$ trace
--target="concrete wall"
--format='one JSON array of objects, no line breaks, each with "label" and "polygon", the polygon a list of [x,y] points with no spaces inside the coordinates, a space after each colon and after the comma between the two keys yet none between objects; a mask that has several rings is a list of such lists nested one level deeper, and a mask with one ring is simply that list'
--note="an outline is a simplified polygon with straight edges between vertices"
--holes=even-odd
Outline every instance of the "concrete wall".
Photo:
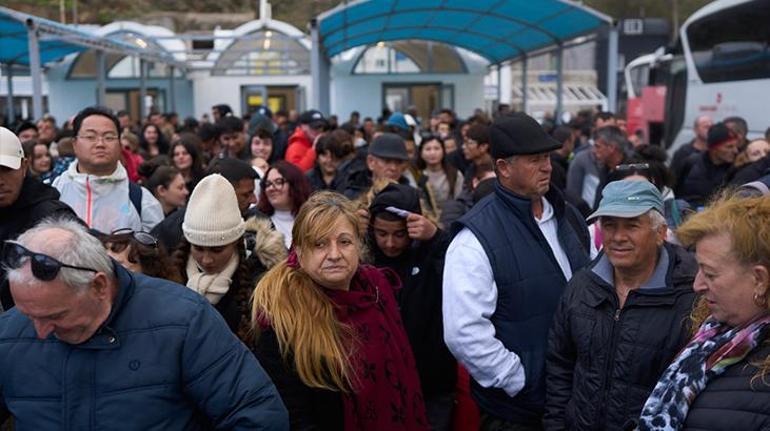
[{"label": "concrete wall", "polygon": [[212,76],[207,72],[196,72],[191,75],[194,98],[194,112],[197,118],[206,113],[210,113],[212,106],[218,104],[229,104],[235,115],[241,116],[241,87],[251,85],[280,86],[299,86],[305,88],[305,106],[308,106],[312,83],[311,75],[281,76]]},{"label": "concrete wall", "polygon": [[[96,104],[96,79],[67,79],[70,62],[65,63],[48,69],[46,76],[48,84],[49,110],[51,114],[62,121],[69,118],[85,107]],[[190,80],[177,78],[175,82],[176,112],[182,117],[194,115],[193,104],[193,88]],[[106,82],[107,90],[114,89],[126,90],[139,89],[139,79],[108,79]],[[154,88],[165,92],[165,97],[169,98],[169,81],[166,77],[161,79],[146,79],[146,88]]]}]

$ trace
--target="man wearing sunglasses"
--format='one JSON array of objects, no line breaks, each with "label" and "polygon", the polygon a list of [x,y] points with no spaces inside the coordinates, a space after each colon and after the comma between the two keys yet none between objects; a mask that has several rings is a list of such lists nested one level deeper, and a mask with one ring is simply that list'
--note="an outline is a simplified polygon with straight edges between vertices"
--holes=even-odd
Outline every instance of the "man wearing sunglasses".
[{"label": "man wearing sunglasses", "polygon": [[[66,217],[78,219],[70,207],[59,201],[59,193],[53,188],[27,175],[29,163],[24,157],[20,140],[15,134],[6,128],[0,127],[0,242],[16,237],[32,227],[46,217]],[[5,271],[0,265],[0,303],[5,310],[12,308],[14,304],[5,277]]]},{"label": "man wearing sunglasses", "polygon": [[0,316],[0,411],[0,425],[12,414],[17,426],[24,429],[156,429],[160,427],[170,430],[237,429],[288,430],[288,415],[276,389],[252,354],[230,331],[224,321],[201,295],[171,282],[129,272],[109,258],[102,244],[77,222],[48,220],[23,234],[16,241],[6,242],[2,254],[16,307]]},{"label": "man wearing sunglasses", "polygon": [[160,204],[150,191],[130,183],[127,172],[120,162],[121,154],[119,121],[109,109],[100,107],[88,107],[77,114],[73,121],[75,139],[73,146],[77,160],[71,164],[65,173],[58,177],[53,184],[61,194],[61,200],[71,206],[78,215],[90,227],[106,233],[121,228],[130,228],[136,230],[150,230],[163,219],[164,214]]}]

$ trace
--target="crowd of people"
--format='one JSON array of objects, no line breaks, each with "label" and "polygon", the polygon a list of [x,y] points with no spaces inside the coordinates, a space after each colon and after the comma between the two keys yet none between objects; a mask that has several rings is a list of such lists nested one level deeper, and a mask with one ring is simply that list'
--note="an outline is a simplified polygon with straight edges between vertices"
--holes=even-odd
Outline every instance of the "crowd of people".
[{"label": "crowd of people", "polygon": [[668,157],[665,149],[646,143],[610,112],[581,112],[567,124],[540,123],[524,113],[498,112],[491,118],[480,110],[465,120],[446,108],[420,119],[415,112],[385,112],[377,120],[354,113],[343,123],[318,111],[274,113],[264,106],[240,119],[228,105],[215,105],[208,123],[154,112],[139,122],[103,107],[87,107],[59,126],[52,116],[0,130],[0,419],[19,429],[75,429],[512,430],[756,430],[770,428],[770,306],[770,145],[767,138],[749,140],[744,119],[698,117],[693,140]]}]

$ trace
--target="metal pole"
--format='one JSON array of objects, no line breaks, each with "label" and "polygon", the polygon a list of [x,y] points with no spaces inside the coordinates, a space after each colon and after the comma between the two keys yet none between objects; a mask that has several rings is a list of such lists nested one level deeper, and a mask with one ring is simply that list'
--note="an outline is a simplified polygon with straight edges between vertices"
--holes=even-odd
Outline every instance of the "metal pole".
[{"label": "metal pole", "polygon": [[97,85],[96,104],[100,106],[104,106],[106,102],[106,74],[105,55],[104,51],[98,50],[96,51],[97,69],[96,71],[97,75]]},{"label": "metal pole", "polygon": [[169,100],[170,112],[176,112],[175,86],[175,70],[174,66],[169,66]]},{"label": "metal pole", "polygon": [[618,28],[614,23],[609,27],[608,44],[608,54],[607,87],[608,111],[615,113],[617,107],[617,89],[618,67]]},{"label": "metal pole", "polygon": [[146,63],[144,59],[140,59],[140,74],[139,113],[140,121],[143,122],[146,114],[146,108],[145,104],[146,94]]},{"label": "metal pole", "polygon": [[497,72],[497,99],[498,107],[501,102],[502,96],[502,81],[501,66],[499,62],[496,66]]},{"label": "metal pole", "polygon": [[43,113],[42,98],[42,71],[40,59],[39,44],[37,29],[35,23],[32,19],[28,19],[26,23],[27,25],[29,58],[30,70],[32,80],[33,98],[33,118],[36,120],[42,118]]},{"label": "metal pole", "polygon": [[527,85],[528,77],[528,58],[525,53],[522,59],[522,74],[521,81],[522,103],[522,112],[527,113],[528,103],[528,83]]},{"label": "metal pole", "polygon": [[314,19],[310,21],[312,46],[311,49],[311,69],[313,90],[311,99],[312,107],[328,115],[330,110],[329,101],[329,88],[330,84],[329,67],[329,63],[322,50],[321,41],[317,20]]},{"label": "metal pole", "polygon": [[561,44],[559,44],[556,53],[557,86],[556,92],[557,94],[555,118],[555,124],[561,124],[561,119],[563,108],[563,48]]},{"label": "metal pole", "polygon": [[15,121],[15,117],[13,95],[13,70],[12,65],[8,64],[6,67],[7,77],[7,99],[8,109],[7,113],[8,117],[8,124],[9,129],[13,125]]}]

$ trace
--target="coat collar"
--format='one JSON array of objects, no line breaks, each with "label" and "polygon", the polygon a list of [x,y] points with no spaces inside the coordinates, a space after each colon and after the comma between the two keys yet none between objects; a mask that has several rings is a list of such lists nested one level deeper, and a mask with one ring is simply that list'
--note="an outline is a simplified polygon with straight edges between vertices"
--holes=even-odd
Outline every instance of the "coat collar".
[{"label": "coat collar", "polygon": [[120,347],[121,343],[120,337],[113,325],[117,318],[126,306],[135,289],[135,280],[133,274],[114,261],[112,261],[113,267],[117,281],[117,287],[118,291],[113,303],[110,313],[105,321],[92,337],[85,342],[77,346],[78,348],[92,350],[101,350],[116,349]]}]

